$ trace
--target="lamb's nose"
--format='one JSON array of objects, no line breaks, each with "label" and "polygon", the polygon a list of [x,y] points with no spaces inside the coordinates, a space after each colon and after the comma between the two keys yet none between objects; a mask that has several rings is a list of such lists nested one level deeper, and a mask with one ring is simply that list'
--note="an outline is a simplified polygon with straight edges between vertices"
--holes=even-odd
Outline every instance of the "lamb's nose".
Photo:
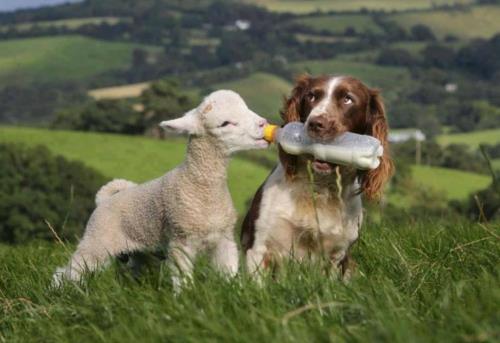
[{"label": "lamb's nose", "polygon": [[262,119],[258,121],[258,124],[259,128],[263,128],[267,123],[267,120],[266,119]]}]

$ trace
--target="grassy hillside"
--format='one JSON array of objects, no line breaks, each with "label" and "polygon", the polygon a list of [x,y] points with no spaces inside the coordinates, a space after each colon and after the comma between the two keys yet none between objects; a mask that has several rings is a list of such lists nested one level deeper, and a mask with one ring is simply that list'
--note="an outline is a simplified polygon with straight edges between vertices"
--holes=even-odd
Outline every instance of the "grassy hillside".
[{"label": "grassy hillside", "polygon": [[438,142],[443,145],[456,144],[464,144],[468,145],[472,148],[477,148],[482,143],[490,144],[494,145],[495,144],[500,143],[500,129],[492,129],[488,130],[476,131],[468,133],[452,134],[444,134],[437,137]]},{"label": "grassy hillside", "polygon": [[108,87],[90,90],[88,93],[88,95],[97,100],[106,99],[114,99],[135,98],[140,96],[144,90],[145,90],[150,86],[150,82],[143,82],[141,83],[131,84],[120,86],[112,87]]},{"label": "grassy hillside", "polygon": [[[15,142],[21,142],[31,145],[41,144],[45,145],[52,151],[73,160],[79,160],[110,178],[124,178],[138,182],[142,182],[160,176],[180,163],[184,158],[186,140],[181,138],[162,141],[142,137],[92,133],[60,131],[52,131],[40,129],[0,127],[0,141]],[[236,206],[240,213],[246,208],[245,204],[268,174],[268,170],[258,165],[240,158],[235,158],[230,165],[229,174],[229,185]]]},{"label": "grassy hillside", "polygon": [[343,34],[348,27],[354,28],[358,33],[365,32],[377,33],[381,31],[381,29],[374,21],[371,16],[359,14],[350,14],[348,15],[333,15],[317,17],[309,17],[298,19],[295,22],[309,27],[318,31],[327,31],[336,34]]},{"label": "grassy hillside", "polygon": [[468,39],[481,37],[488,38],[500,31],[500,22],[498,19],[500,15],[500,6],[474,6],[465,10],[449,11],[439,11],[407,13],[398,14],[392,17],[398,24],[405,28],[410,29],[413,25],[422,24],[429,26],[438,38],[444,38],[446,35],[451,34],[461,38]]},{"label": "grassy hillside", "polygon": [[288,12],[300,14],[322,11],[326,12],[331,11],[358,11],[364,8],[372,10],[397,11],[401,11],[415,9],[429,9],[436,5],[466,4],[470,4],[474,0],[414,0],[410,1],[392,0],[379,0],[375,1],[371,0],[312,0],[305,1],[288,0],[246,0],[244,1],[263,6],[272,11],[281,12]]},{"label": "grassy hillside", "polygon": [[17,39],[0,42],[0,86],[6,83],[21,83],[35,80],[42,81],[84,80],[103,72],[125,68],[131,63],[132,51],[137,45],[126,43],[108,42],[80,36],[58,36],[56,37],[48,37],[28,39]]},{"label": "grassy hillside", "polygon": [[357,263],[357,272],[349,284],[342,284],[333,276],[328,277],[321,266],[295,263],[288,265],[274,279],[265,278],[261,288],[244,274],[231,281],[220,277],[202,260],[196,265],[193,285],[186,287],[179,296],[173,295],[167,269],[156,265],[134,282],[129,273],[116,265],[90,278],[88,283],[55,290],[48,287],[54,269],[66,262],[69,254],[60,246],[38,244],[24,247],[0,247],[0,314],[0,340],[11,343],[32,342],[148,342],[171,341],[194,342],[449,342],[497,342],[499,328],[498,307],[500,300],[499,258],[500,254],[499,230],[493,226],[486,230],[477,225],[451,222],[430,222],[423,218],[419,222],[405,225],[383,224],[366,226],[359,241],[354,246],[353,256]]},{"label": "grassy hillside", "polygon": [[450,169],[436,167],[422,166],[412,166],[412,174],[415,182],[442,192],[447,199],[456,199],[460,200],[464,199],[473,192],[487,187],[491,182],[491,177],[488,176]]},{"label": "grassy hillside", "polygon": [[292,85],[286,81],[277,76],[265,73],[255,73],[248,77],[238,80],[213,85],[211,88],[216,89],[230,89],[240,93],[247,103],[249,107],[257,113],[274,121],[279,121],[279,111],[282,106],[282,102],[283,96],[288,95],[291,89]]},{"label": "grassy hillside", "polygon": [[[130,18],[114,17],[89,17],[87,18],[82,18],[66,19],[47,21],[40,21],[29,23],[23,23],[17,24],[13,26],[16,30],[22,31],[31,29],[38,26],[43,28],[50,27],[65,27],[69,29],[76,29],[82,26],[87,25],[97,25],[104,24],[113,25],[117,24],[121,22],[126,22],[130,21]],[[8,30],[11,26],[0,26],[0,31],[4,30]]]}]

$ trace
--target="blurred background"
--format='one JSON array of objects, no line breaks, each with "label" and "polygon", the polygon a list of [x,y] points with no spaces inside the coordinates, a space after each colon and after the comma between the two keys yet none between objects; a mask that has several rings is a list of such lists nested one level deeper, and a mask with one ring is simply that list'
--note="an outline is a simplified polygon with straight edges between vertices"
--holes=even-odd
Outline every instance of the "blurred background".
[{"label": "blurred background", "polygon": [[[295,75],[306,72],[312,74],[350,74],[383,91],[391,128],[391,144],[398,170],[383,200],[369,220],[414,221],[423,218],[493,221],[500,219],[500,198],[497,178],[500,162],[500,1],[490,0],[335,0],[248,0],[244,1],[180,0],[93,0],[66,2],[55,0],[2,1],[0,6],[0,242],[10,244],[25,243],[35,239],[54,241],[48,224],[65,240],[73,240],[80,235],[94,204],[94,193],[107,180],[120,177],[139,182],[159,176],[182,161],[185,149],[185,137],[163,137],[156,124],[162,120],[178,116],[197,104],[203,95],[218,88],[232,89],[240,93],[253,110],[274,122],[280,123],[279,112],[283,98],[290,92]],[[250,198],[276,162],[275,150],[240,153],[230,166],[230,186],[238,212],[243,215]]]}]

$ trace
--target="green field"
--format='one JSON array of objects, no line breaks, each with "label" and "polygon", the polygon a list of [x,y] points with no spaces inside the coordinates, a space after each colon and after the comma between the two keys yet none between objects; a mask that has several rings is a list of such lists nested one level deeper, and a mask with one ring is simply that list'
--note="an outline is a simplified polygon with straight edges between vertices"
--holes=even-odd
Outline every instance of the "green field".
[{"label": "green field", "polygon": [[469,146],[474,149],[478,148],[481,143],[490,144],[492,145],[500,143],[500,129],[493,129],[489,130],[476,131],[468,133],[452,134],[444,134],[437,137],[437,141],[442,145],[457,144],[464,144]]},{"label": "green field", "polygon": [[464,39],[479,38],[489,38],[500,31],[500,22],[498,19],[500,16],[500,6],[474,6],[465,10],[449,11],[436,11],[408,13],[402,13],[394,15],[393,18],[398,24],[407,29],[417,24],[423,24],[429,26],[438,38],[443,38],[447,35],[451,34]]},{"label": "green field", "polygon": [[308,17],[295,20],[294,22],[307,26],[318,31],[326,31],[335,34],[343,34],[348,27],[351,27],[355,29],[357,33],[367,32],[374,33],[378,33],[382,31],[380,27],[375,23],[371,16],[359,14],[350,14],[348,15],[334,15],[315,17]]},{"label": "green field", "polygon": [[288,12],[300,14],[310,13],[320,11],[326,12],[331,11],[343,12],[346,11],[358,11],[363,9],[391,11],[402,11],[418,9],[429,9],[436,5],[469,4],[475,2],[472,0],[412,0],[410,1],[400,0],[313,0],[303,1],[295,0],[245,0],[245,1],[265,7],[269,10],[279,12]]},{"label": "green field", "polygon": [[500,170],[500,158],[492,160],[492,164],[494,169],[499,170]]},{"label": "green field", "polygon": [[244,272],[231,281],[219,276],[202,260],[197,263],[193,283],[177,296],[173,295],[168,271],[155,263],[135,281],[125,267],[115,264],[107,270],[89,278],[87,283],[56,289],[49,288],[53,270],[67,261],[69,253],[60,246],[41,244],[14,247],[0,246],[0,341],[12,343],[39,342],[246,342],[492,342],[498,342],[500,293],[499,258],[500,254],[499,227],[482,228],[478,225],[449,221],[432,221],[421,218],[417,223],[366,225],[360,239],[354,246],[353,256],[357,263],[357,273],[347,286],[327,274],[320,264],[289,264],[274,278],[265,278],[262,287],[251,281]]},{"label": "green field", "polygon": [[[65,27],[69,29],[76,29],[82,26],[87,25],[97,25],[104,24],[113,25],[117,24],[121,22],[131,22],[130,18],[114,17],[90,17],[86,18],[82,18],[66,19],[47,21],[41,21],[17,24],[13,26],[16,30],[21,31],[28,30],[37,27],[45,28],[50,27]],[[0,31],[4,30],[8,30],[11,26],[0,26]]]},{"label": "green field", "polygon": [[[161,141],[143,137],[106,134],[60,131],[54,131],[39,129],[4,127],[0,127],[0,142],[22,142],[29,145],[43,144],[55,153],[73,160],[79,160],[110,178],[124,178],[138,182],[142,182],[160,176],[180,163],[184,158],[186,140],[181,138]],[[268,173],[268,169],[238,157],[232,161],[229,171],[229,185],[236,207],[241,214],[246,207],[246,202],[253,194]]]},{"label": "green field", "polygon": [[445,198],[450,199],[462,200],[475,191],[486,188],[491,182],[491,177],[487,175],[482,175],[473,173],[450,169],[436,167],[422,166],[412,166],[412,175],[413,179],[416,183],[433,189],[443,194]]},{"label": "green field", "polygon": [[0,85],[35,81],[43,81],[84,80],[101,73],[126,68],[131,64],[132,50],[140,45],[126,43],[108,42],[80,36],[59,36],[50,37],[23,39],[17,39],[0,42]]},{"label": "green field", "polygon": [[292,85],[283,79],[277,76],[265,73],[256,73],[242,79],[213,85],[211,88],[216,89],[230,89],[239,93],[245,100],[250,108],[260,115],[275,121],[280,121],[279,116],[279,111],[282,106],[282,100],[284,96],[288,95],[291,89]]}]

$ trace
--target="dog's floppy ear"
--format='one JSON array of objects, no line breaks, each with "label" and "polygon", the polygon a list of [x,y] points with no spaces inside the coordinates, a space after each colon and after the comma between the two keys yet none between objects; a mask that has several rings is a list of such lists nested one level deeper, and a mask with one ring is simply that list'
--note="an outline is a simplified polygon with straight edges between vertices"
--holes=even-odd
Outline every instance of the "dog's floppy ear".
[{"label": "dog's floppy ear", "polygon": [[202,133],[203,129],[197,111],[197,109],[193,109],[185,114],[185,115],[179,118],[171,120],[163,121],[159,124],[164,129],[179,133],[186,133],[192,135],[197,135]]},{"label": "dog's floppy ear", "polygon": [[366,172],[362,177],[362,190],[367,198],[367,199],[372,200],[380,198],[385,184],[393,174],[394,170],[394,165],[390,155],[388,140],[388,133],[389,129],[386,116],[384,105],[378,90],[370,89],[369,94],[370,98],[368,107],[367,120],[367,134],[371,135],[379,140],[383,146],[384,152],[381,158],[380,164],[376,169]]},{"label": "dog's floppy ear", "polygon": [[[285,98],[283,108],[280,112],[280,114],[284,124],[296,121],[301,121],[302,99],[308,88],[311,80],[311,76],[307,74],[302,74],[296,78],[295,85],[289,97]],[[288,154],[279,146],[279,157],[288,178],[293,178],[297,171],[298,157],[293,155]]]}]

